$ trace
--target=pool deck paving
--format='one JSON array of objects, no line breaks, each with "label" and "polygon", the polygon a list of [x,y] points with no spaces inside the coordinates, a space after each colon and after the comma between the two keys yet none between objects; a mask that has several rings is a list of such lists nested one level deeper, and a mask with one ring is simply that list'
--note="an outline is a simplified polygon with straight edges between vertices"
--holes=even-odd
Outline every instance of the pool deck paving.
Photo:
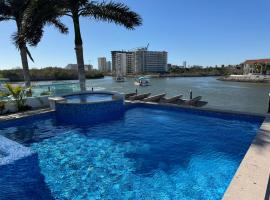
[{"label": "pool deck paving", "polygon": [[[223,200],[270,200],[269,196],[270,192],[270,115],[265,115],[265,119],[252,143],[234,176],[223,197]],[[43,109],[24,112],[1,116],[0,117],[0,122],[13,119],[18,119],[24,117],[50,112],[54,111],[48,108],[47,109]],[[213,111],[222,112],[224,111],[219,110],[204,108],[203,109],[199,108],[200,110],[215,112]],[[230,112],[226,111],[223,113],[242,114],[249,114],[251,113],[235,112]],[[154,104],[152,103],[144,103],[147,104]]]},{"label": "pool deck paving", "polygon": [[22,118],[24,117],[31,116],[44,113],[50,112],[54,111],[49,108],[42,108],[44,109],[40,109],[27,111],[15,113],[3,115],[0,116],[0,122],[3,121],[9,120]]}]

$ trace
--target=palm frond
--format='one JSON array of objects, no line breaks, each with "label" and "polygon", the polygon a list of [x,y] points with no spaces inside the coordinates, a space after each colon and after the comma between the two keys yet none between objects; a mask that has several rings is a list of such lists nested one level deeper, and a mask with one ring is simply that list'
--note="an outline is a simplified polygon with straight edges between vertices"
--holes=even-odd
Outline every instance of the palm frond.
[{"label": "palm frond", "polygon": [[26,46],[26,50],[28,57],[32,60],[30,61],[34,62],[34,60],[28,48]]},{"label": "palm frond", "polygon": [[13,16],[12,13],[12,8],[9,4],[8,5],[6,1],[2,0],[0,0],[0,16],[7,17]]},{"label": "palm frond", "polygon": [[68,33],[68,29],[67,26],[65,26],[58,18],[54,18],[50,20],[49,19],[48,23],[54,25],[56,29],[57,28],[59,31],[60,32],[64,34],[67,34]]},{"label": "palm frond", "polygon": [[131,11],[129,7],[122,3],[110,2],[108,3],[104,2],[100,3],[91,1],[91,2],[84,6],[84,7],[80,9],[80,13],[79,14],[80,16],[91,17],[97,20],[100,20],[109,22],[113,22],[120,25],[124,25],[125,27],[129,29],[133,29],[137,26],[139,26],[142,24],[142,20],[140,16],[136,13],[132,11]]},{"label": "palm frond", "polygon": [[[65,14],[62,8],[53,0],[35,0],[37,1],[32,1],[30,5],[28,7],[25,12],[24,19],[23,17],[24,24],[21,35],[26,41],[28,43],[32,46],[36,46],[40,41],[43,35],[44,31],[44,27],[47,25],[52,25],[60,31],[58,32],[64,33],[68,33],[68,28],[61,22],[59,18]],[[61,1],[56,1],[59,2]]]}]

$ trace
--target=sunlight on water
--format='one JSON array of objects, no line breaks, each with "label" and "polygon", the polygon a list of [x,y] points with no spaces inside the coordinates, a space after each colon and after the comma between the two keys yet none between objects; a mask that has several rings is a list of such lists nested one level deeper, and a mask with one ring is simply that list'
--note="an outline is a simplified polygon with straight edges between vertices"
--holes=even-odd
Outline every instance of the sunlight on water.
[{"label": "sunlight on water", "polygon": [[23,126],[19,126],[2,129],[0,134],[29,146],[38,153],[41,172],[45,177],[45,181],[55,199],[132,199],[210,199],[217,200],[221,198],[241,161],[260,125],[260,120],[239,120],[234,117],[226,119],[189,113],[139,107],[127,111],[124,118],[95,125],[83,126],[60,126],[52,119],[31,121]]}]

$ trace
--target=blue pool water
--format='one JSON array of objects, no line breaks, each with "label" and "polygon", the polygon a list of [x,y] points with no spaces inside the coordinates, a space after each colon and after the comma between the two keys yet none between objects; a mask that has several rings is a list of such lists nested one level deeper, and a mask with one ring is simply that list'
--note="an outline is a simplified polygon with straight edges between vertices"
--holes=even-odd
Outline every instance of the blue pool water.
[{"label": "blue pool water", "polygon": [[91,102],[106,101],[112,100],[112,96],[114,95],[110,94],[100,94],[96,93],[98,94],[84,94],[76,95],[66,96],[65,98],[67,99],[67,103],[87,103]]},{"label": "blue pool water", "polygon": [[[44,176],[46,188],[42,183],[39,189],[47,192],[48,188],[52,199],[110,199],[114,200],[139,199],[158,199],[162,200],[171,199],[183,200],[200,199],[209,199],[216,200],[221,199],[259,127],[263,119],[240,120],[236,116],[216,117],[211,114],[203,115],[184,112],[177,112],[172,110],[137,107],[127,111],[122,119],[99,124],[92,126],[60,126],[51,118],[32,122],[27,125],[2,129],[1,134],[28,146],[38,153],[40,170]],[[30,194],[34,196],[35,192]]]}]

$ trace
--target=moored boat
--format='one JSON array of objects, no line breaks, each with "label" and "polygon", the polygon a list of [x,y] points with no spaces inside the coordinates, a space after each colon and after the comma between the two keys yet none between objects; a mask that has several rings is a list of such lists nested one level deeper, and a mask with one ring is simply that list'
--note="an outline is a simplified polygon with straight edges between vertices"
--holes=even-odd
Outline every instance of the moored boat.
[{"label": "moored boat", "polygon": [[136,79],[134,83],[135,85],[144,87],[145,86],[150,86],[150,79],[147,77],[140,77]]},{"label": "moored boat", "polygon": [[125,77],[123,76],[117,76],[113,79],[117,82],[125,82]]}]

